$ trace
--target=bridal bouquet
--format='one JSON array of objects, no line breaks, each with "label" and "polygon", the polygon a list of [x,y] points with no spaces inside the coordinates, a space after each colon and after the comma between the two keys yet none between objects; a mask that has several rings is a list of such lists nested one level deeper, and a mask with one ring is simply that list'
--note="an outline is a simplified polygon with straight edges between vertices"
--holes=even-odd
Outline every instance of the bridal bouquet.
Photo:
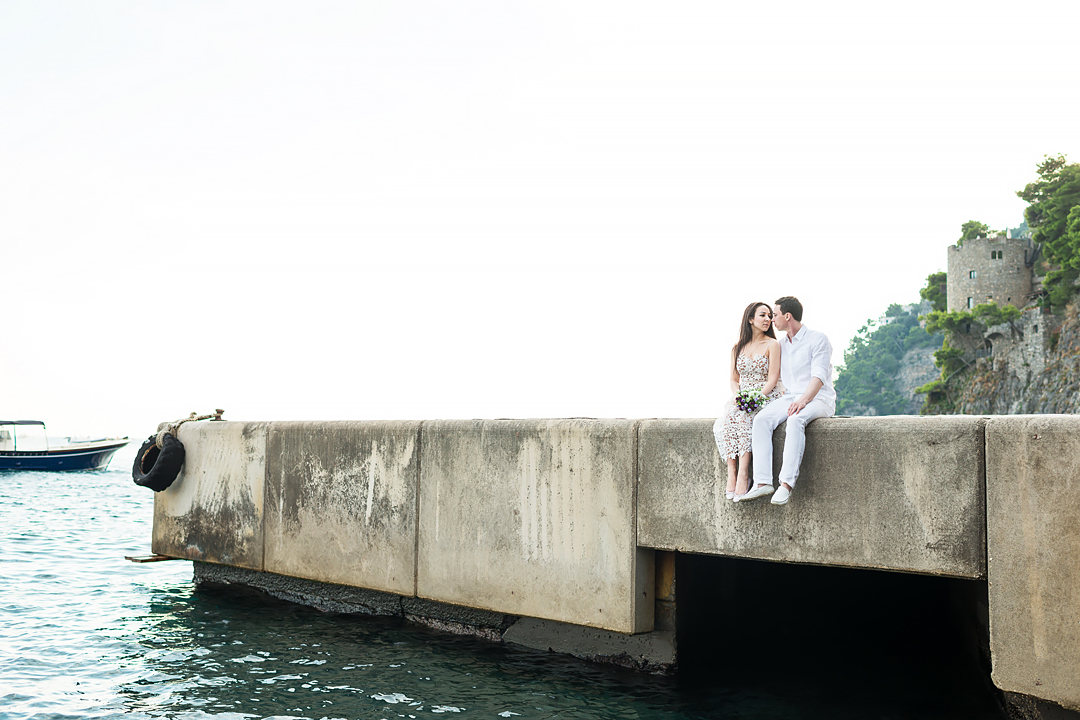
[{"label": "bridal bouquet", "polygon": [[735,406],[739,409],[747,413],[752,413],[764,406],[768,400],[759,390],[741,390],[735,397]]}]

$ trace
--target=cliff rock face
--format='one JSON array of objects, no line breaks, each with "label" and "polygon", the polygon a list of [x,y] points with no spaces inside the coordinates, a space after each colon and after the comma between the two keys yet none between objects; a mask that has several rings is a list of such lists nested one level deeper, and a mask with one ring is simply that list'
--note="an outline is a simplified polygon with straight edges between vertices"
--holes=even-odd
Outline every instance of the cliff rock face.
[{"label": "cliff rock face", "polygon": [[956,386],[959,395],[953,412],[960,414],[1017,414],[1080,413],[1080,304],[1067,307],[1063,320],[1042,314],[1035,310],[1029,310],[1015,323],[988,328],[985,334],[986,344],[984,356],[977,359],[971,369],[962,373]]},{"label": "cliff rock face", "polygon": [[912,349],[906,352],[901,361],[895,382],[897,390],[910,399],[910,403],[904,413],[918,415],[924,403],[924,396],[915,394],[915,389],[938,378],[941,374],[934,361],[934,353],[938,348],[932,346]]}]

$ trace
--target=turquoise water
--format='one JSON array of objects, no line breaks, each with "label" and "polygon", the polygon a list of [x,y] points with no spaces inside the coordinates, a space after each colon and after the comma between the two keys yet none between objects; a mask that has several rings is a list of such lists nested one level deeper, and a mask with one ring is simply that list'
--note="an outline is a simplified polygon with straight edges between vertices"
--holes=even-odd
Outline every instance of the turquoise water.
[{"label": "turquoise water", "polygon": [[188,561],[130,564],[123,556],[149,554],[153,494],[130,483],[129,468],[135,449],[130,446],[115,458],[111,470],[93,473],[0,472],[0,720],[31,718],[387,718],[634,718],[664,720],[700,718],[822,718],[987,717],[947,694],[911,699],[894,685],[884,694],[864,689],[853,695],[841,677],[781,686],[701,669],[678,678],[646,676],[540,653],[435,633],[387,621],[327,614],[241,591],[195,590]]}]

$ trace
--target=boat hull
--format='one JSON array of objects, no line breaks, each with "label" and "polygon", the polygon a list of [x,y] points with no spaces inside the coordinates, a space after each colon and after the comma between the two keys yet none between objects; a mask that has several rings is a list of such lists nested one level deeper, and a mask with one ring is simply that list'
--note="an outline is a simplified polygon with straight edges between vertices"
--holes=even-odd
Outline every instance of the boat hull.
[{"label": "boat hull", "polygon": [[118,441],[114,443],[103,443],[85,447],[60,448],[47,451],[0,451],[0,470],[42,470],[46,471],[97,470],[106,468],[115,452],[127,444],[127,441]]}]

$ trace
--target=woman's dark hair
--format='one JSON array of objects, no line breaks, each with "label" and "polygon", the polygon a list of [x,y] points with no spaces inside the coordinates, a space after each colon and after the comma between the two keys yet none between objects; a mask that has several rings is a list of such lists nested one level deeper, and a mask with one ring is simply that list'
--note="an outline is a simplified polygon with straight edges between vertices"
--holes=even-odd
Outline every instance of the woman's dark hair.
[{"label": "woman's dark hair", "polygon": [[[754,302],[747,306],[743,314],[738,343],[734,345],[734,357],[737,358],[741,351],[752,339],[753,335],[750,323],[756,313],[756,309],[761,306],[765,306],[771,314],[772,308],[767,303],[761,302]],[[775,339],[775,332],[771,324],[765,334],[769,337]]]},{"label": "woman's dark hair", "polygon": [[776,303],[780,308],[781,313],[790,313],[797,322],[800,322],[803,314],[803,308],[799,300],[792,296],[785,296],[776,300]]}]

